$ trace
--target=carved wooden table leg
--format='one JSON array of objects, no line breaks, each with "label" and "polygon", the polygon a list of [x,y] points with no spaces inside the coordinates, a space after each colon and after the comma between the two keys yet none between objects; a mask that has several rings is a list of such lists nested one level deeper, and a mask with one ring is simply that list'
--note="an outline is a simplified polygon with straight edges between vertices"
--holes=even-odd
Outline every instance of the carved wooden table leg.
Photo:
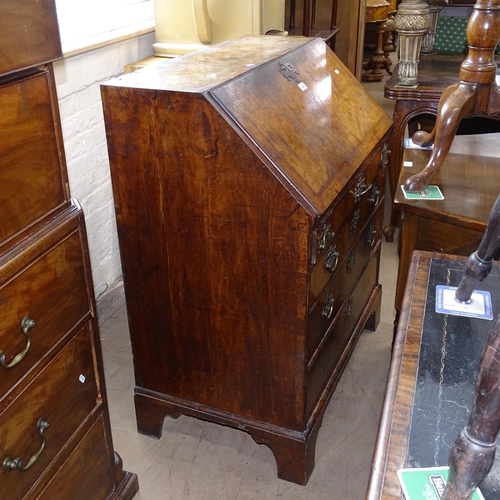
[{"label": "carved wooden table leg", "polygon": [[500,247],[500,195],[496,200],[490,214],[485,232],[477,251],[471,255],[464,270],[464,274],[455,294],[456,298],[461,301],[468,301],[479,282],[483,280],[489,273],[492,267],[493,258]]},{"label": "carved wooden table leg", "polygon": [[500,0],[477,0],[467,27],[467,40],[469,47],[468,55],[461,67],[459,77],[460,83],[450,87],[444,92],[439,104],[437,120],[434,129],[430,134],[420,131],[413,135],[413,141],[420,145],[428,145],[434,143],[434,150],[427,166],[422,172],[408,179],[405,185],[405,189],[410,192],[419,192],[425,189],[443,162],[444,158],[448,152],[461,120],[464,116],[492,115],[500,113],[500,92],[495,82],[497,66],[494,57],[494,52],[500,37]]},{"label": "carved wooden table leg", "polygon": [[496,447],[496,438],[500,428],[500,315],[496,320],[487,342],[482,359],[477,383],[475,400],[468,424],[456,439],[452,447],[449,463],[450,468],[448,482],[442,500],[469,500],[479,484],[487,475],[493,464]]},{"label": "carved wooden table leg", "polygon": [[413,86],[417,84],[417,79],[420,49],[423,37],[429,28],[431,19],[428,4],[421,0],[403,0],[398,7],[396,15],[394,19],[394,26],[400,38],[400,47],[398,71],[398,84],[404,86]]},{"label": "carved wooden table leg", "polygon": [[471,84],[462,82],[459,84],[449,88],[444,91],[439,105],[436,124],[433,130],[429,133],[422,131],[416,132],[413,137],[413,141],[417,144],[424,146],[435,144],[431,157],[425,169],[421,172],[409,178],[405,183],[405,190],[408,192],[420,192],[427,188],[430,182],[442,164],[450,148],[458,128],[463,117],[473,111],[475,102],[475,86]]}]

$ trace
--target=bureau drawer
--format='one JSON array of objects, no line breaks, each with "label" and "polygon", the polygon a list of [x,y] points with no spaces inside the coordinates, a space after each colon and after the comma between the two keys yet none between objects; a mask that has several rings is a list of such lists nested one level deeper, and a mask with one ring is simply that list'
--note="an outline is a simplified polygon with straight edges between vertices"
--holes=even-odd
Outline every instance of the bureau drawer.
[{"label": "bureau drawer", "polygon": [[0,226],[0,243],[64,203],[67,198],[65,175],[62,170],[61,163],[62,154],[57,147],[58,142],[52,105],[49,89],[51,75],[46,70],[25,78],[0,85],[0,100],[2,104],[2,111],[0,115],[0,206],[2,210],[2,222]]},{"label": "bureau drawer", "polygon": [[335,231],[335,235],[327,242],[325,251],[318,254],[316,263],[311,270],[310,291],[310,304],[313,304],[318,298],[327,283],[335,272],[339,264],[347,257],[352,245],[357,238],[367,222],[372,215],[375,207],[380,205],[385,193],[385,168],[377,178],[372,181],[370,190],[366,194],[357,204],[352,212],[345,219],[342,225]]},{"label": "bureau drawer", "polygon": [[[97,386],[97,377],[94,365],[94,355],[91,337],[92,330],[89,323],[53,360],[46,368],[39,373],[21,395],[0,414],[0,462],[3,466],[0,470],[0,498],[23,498],[71,437],[80,427],[89,414],[100,402],[100,396]],[[39,452],[39,457],[25,473],[15,469],[15,464],[8,470],[13,459],[21,458],[23,467],[28,467],[30,458],[36,457]]]},{"label": "bureau drawer", "polygon": [[[110,461],[103,421],[101,416],[58,471],[55,476],[41,494],[37,496],[37,500],[106,500],[114,488],[112,472],[110,468]],[[84,473],[82,473],[82,464],[90,465],[84,468]]]},{"label": "bureau drawer", "polygon": [[[313,258],[313,264],[318,257],[327,250],[333,233],[337,233],[340,226],[344,221],[348,215],[352,213],[356,205],[362,200],[369,197],[373,194],[372,185],[375,180],[378,176],[381,169],[380,161],[381,155],[379,150],[367,163],[360,173],[354,176],[346,186],[344,193],[338,197],[333,208],[326,211],[326,219],[322,221],[314,231]],[[331,212],[328,216],[329,210]]]},{"label": "bureau drawer", "polygon": [[[311,414],[332,375],[338,368],[338,364],[353,334],[353,330],[360,318],[377,283],[380,246],[370,261],[352,292],[337,316],[334,325],[308,371],[307,378],[307,400],[306,405],[307,417]],[[354,348],[353,344],[350,349]]]},{"label": "bureau drawer", "polygon": [[[0,286],[0,348],[4,354],[3,363],[0,367],[0,398],[4,397],[7,391],[11,388],[70,330],[89,313],[89,305],[82,247],[82,236],[78,228],[27,265]],[[23,332],[23,326],[30,339],[29,348],[24,357],[16,364],[15,356],[21,357],[28,346],[28,339]],[[34,326],[27,323],[26,316],[34,320]]]},{"label": "bureau drawer", "polygon": [[381,238],[383,209],[383,200],[362,233],[343,261],[339,266],[335,275],[322,294],[309,316],[309,327],[307,343],[307,358],[309,362],[328,329],[332,323],[354,284],[369,260],[372,251],[376,246]]}]

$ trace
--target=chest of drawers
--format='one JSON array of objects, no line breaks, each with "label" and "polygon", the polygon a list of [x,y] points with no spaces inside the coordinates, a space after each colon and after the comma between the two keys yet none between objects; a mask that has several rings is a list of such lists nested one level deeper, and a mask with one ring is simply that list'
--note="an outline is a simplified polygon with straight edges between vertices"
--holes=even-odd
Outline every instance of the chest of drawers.
[{"label": "chest of drawers", "polygon": [[138,489],[137,476],[121,470],[121,460],[113,450],[91,273],[83,213],[77,201],[70,197],[59,120],[57,99],[51,61],[62,57],[53,0],[4,0],[0,4],[0,173],[0,356],[0,498],[11,499],[92,500],[131,499]]},{"label": "chest of drawers", "polygon": [[385,138],[392,122],[322,41],[315,38],[244,37],[171,61],[163,62],[104,84],[102,91],[136,380],[135,405],[139,432],[160,437],[164,416],[190,415],[248,431],[257,442],[267,444],[275,454],[279,477],[305,485],[314,467],[314,447],[323,413],[364,325],[375,328],[380,300],[379,245],[385,185]]}]

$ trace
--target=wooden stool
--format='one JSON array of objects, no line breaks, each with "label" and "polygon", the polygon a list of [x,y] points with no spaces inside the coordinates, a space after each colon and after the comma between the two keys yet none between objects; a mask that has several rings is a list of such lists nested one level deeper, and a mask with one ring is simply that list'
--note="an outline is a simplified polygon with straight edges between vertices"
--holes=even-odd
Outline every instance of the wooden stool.
[{"label": "wooden stool", "polygon": [[[412,252],[418,250],[441,252],[448,254],[468,256],[477,249],[485,229],[491,209],[500,191],[500,158],[449,153],[435,178],[433,184],[438,185],[444,196],[444,200],[414,200],[406,199],[400,187],[396,190],[394,208],[402,214],[402,221],[400,239],[400,255],[395,303],[397,314],[401,309],[404,290]],[[402,167],[398,185],[403,185],[407,178],[423,169],[432,153],[431,150],[415,149],[405,149],[402,162],[411,161],[414,165],[410,168]]]}]

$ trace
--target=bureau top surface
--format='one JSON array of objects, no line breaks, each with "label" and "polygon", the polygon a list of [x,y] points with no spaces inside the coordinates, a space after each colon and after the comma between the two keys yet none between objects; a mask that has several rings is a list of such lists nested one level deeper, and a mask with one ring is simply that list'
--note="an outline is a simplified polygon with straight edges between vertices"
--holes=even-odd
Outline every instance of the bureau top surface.
[{"label": "bureau top surface", "polygon": [[[317,216],[325,212],[357,171],[369,159],[392,124],[392,120],[321,39],[265,36],[255,37],[247,36],[217,45],[209,49],[140,70],[111,81],[103,90],[113,94],[123,107],[134,106],[130,103],[143,99],[147,93],[151,101],[160,99],[170,111],[152,106],[148,114],[160,113],[151,123],[151,127],[177,116],[175,127],[186,127],[186,137],[192,137],[192,129],[183,113],[184,106],[177,105],[180,99],[186,104],[194,101],[193,96],[197,95],[208,101],[212,116],[221,115],[311,215]],[[217,130],[208,117],[203,141],[211,140]]]},{"label": "bureau top surface", "polygon": [[253,68],[282,55],[308,42],[310,39],[302,37],[249,36],[245,36],[240,38],[221,43],[177,58],[164,60],[132,73],[127,74],[107,82],[107,84],[128,87],[164,90],[194,92],[202,92],[221,84]]}]

